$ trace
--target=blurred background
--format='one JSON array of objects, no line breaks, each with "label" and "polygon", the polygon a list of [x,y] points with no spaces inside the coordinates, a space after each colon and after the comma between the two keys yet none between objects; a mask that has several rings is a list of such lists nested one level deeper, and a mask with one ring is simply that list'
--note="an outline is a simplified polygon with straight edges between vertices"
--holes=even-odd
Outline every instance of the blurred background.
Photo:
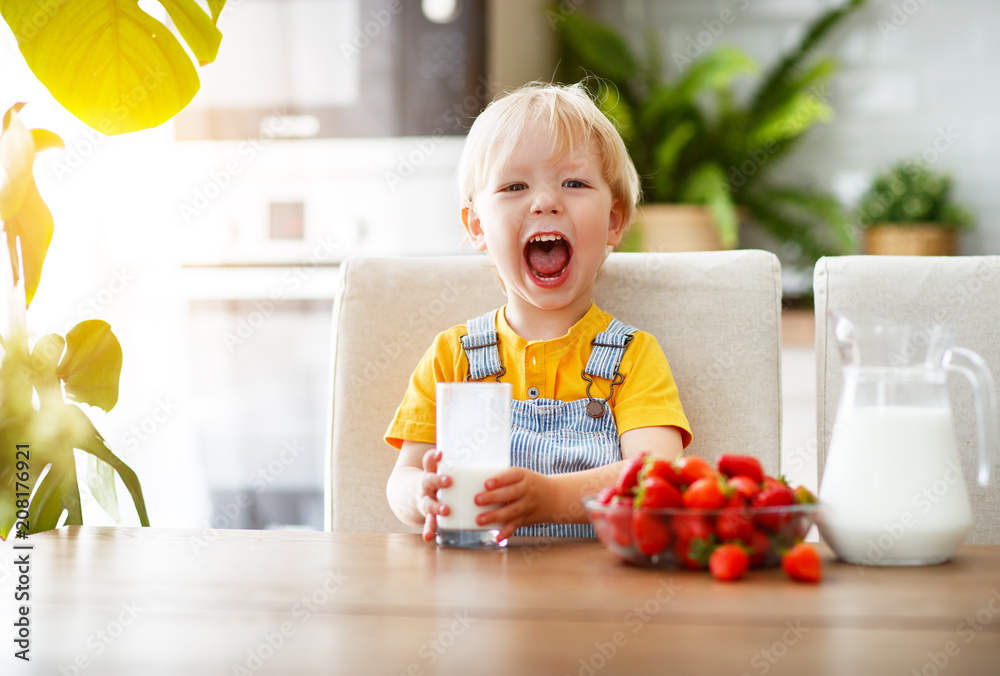
[{"label": "blurred background", "polygon": [[[140,475],[153,525],[207,528],[322,528],[324,456],[328,431],[331,312],[341,259],[354,254],[448,254],[464,252],[453,176],[465,132],[479,110],[500,91],[553,76],[559,62],[555,30],[565,18],[580,12],[614,26],[641,52],[644,30],[656,33],[665,78],[679,76],[690,59],[723,43],[737,46],[761,64],[770,64],[800,39],[809,20],[838,3],[821,0],[241,0],[230,0],[218,21],[224,36],[217,61],[201,70],[202,88],[188,109],[158,129],[107,138],[64,112],[26,67],[5,24],[0,24],[0,93],[4,107],[25,100],[24,120],[59,133],[67,148],[38,156],[36,181],[55,218],[55,234],[28,324],[35,337],[96,317],[110,322],[125,353],[119,403],[111,413],[90,412],[111,448]],[[977,225],[959,236],[959,254],[1000,254],[1000,116],[1000,4],[987,0],[871,0],[841,25],[821,48],[840,65],[822,95],[836,116],[804,133],[794,152],[770,169],[777,180],[794,179],[831,192],[849,211],[877,173],[914,154],[954,179],[954,198],[972,211]],[[812,488],[816,486],[811,334],[800,340],[789,335],[784,371],[786,418],[783,448],[786,474]],[[809,299],[812,268],[798,264],[794,248],[750,231],[741,234],[741,246],[768,247],[783,259],[787,297]],[[85,523],[110,523],[108,516],[85,494]],[[161,6],[142,0],[140,6],[166,22]],[[123,523],[139,523],[125,498]]]}]

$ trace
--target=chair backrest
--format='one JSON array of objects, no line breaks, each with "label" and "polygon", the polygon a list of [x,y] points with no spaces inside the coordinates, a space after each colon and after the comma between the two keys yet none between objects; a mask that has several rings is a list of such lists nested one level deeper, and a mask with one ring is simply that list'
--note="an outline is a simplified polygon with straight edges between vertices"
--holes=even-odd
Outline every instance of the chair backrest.
[{"label": "chair backrest", "polygon": [[[656,336],[671,365],[695,439],[687,451],[711,459],[724,452],[754,453],[770,474],[778,471],[780,442],[780,266],[775,256],[761,250],[697,253],[610,254],[594,289],[594,302],[621,320]],[[389,510],[384,487],[398,453],[381,438],[405,392],[410,374],[438,332],[502,305],[506,299],[484,255],[416,258],[352,258],[343,262],[340,295],[334,307],[333,402],[327,478],[328,527],[337,531],[408,531]]]},{"label": "chair backrest", "polygon": [[[817,459],[821,482],[841,389],[841,361],[833,334],[833,326],[827,314],[829,310],[853,308],[905,323],[924,324],[949,324],[957,327],[956,343],[977,352],[987,361],[995,376],[1000,374],[1000,256],[925,257],[919,256],[846,256],[819,259],[814,272],[816,323],[817,411]],[[949,378],[949,390],[962,463],[974,515],[974,527],[966,542],[1000,544],[1000,492],[997,488],[997,467],[995,462],[990,486],[981,489],[977,484],[977,433],[972,391],[964,377]]]}]

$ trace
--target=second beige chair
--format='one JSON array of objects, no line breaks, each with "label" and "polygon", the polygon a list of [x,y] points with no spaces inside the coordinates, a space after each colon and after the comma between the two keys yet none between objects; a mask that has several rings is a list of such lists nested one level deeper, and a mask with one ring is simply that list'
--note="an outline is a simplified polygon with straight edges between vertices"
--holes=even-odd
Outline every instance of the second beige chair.
[{"label": "second beige chair", "polygon": [[[820,259],[815,268],[814,281],[816,316],[816,336],[818,463],[821,481],[841,390],[841,362],[827,312],[831,309],[856,309],[905,323],[920,324],[949,324],[957,327],[956,344],[977,352],[988,362],[995,377],[1000,375],[1000,256],[931,257],[913,256],[846,256]],[[991,485],[985,488],[977,486],[977,430],[971,388],[962,377],[949,378],[951,402],[964,473],[973,509],[974,527],[966,542],[1000,544],[1000,480],[996,461],[993,467]]]},{"label": "second beige chair", "polygon": [[[668,358],[695,438],[688,452],[712,459],[723,452],[750,453],[760,458],[767,472],[778,473],[780,440],[780,321],[781,281],[778,260],[762,250],[673,254],[612,254],[605,264],[594,291],[595,303],[621,320],[655,335]],[[438,332],[504,304],[505,296],[482,255],[427,258],[354,258],[343,262],[340,294],[334,308],[333,400],[328,453],[327,490],[328,528],[338,531],[407,531],[389,509],[384,488],[398,453],[381,438],[403,396],[411,372]]]}]

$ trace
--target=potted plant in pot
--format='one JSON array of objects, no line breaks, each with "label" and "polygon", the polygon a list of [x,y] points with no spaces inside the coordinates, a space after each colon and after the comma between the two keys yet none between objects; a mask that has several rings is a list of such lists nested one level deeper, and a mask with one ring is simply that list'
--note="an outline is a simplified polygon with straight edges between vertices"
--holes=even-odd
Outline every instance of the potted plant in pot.
[{"label": "potted plant in pot", "polygon": [[[38,287],[55,222],[35,183],[33,171],[35,154],[63,144],[57,135],[44,129],[29,129],[21,119],[22,102],[5,111],[0,132],[0,219],[7,251],[0,255],[0,297],[5,299],[7,320],[0,342],[0,538],[23,537],[64,524],[82,524],[81,497],[75,450],[88,456],[86,483],[97,502],[117,520],[116,473],[130,493],[142,526],[149,524],[139,478],[110,448],[79,403],[109,411],[116,405],[123,357],[120,344],[106,321],[90,320],[79,323],[62,336],[52,333],[33,340],[25,317]],[[200,87],[194,64],[173,32],[133,3],[110,3],[105,0],[62,0],[52,3],[0,0],[0,13],[13,32],[28,66],[61,104],[89,126],[105,134],[118,134],[157,126],[184,108]],[[163,4],[184,41],[202,65],[214,60],[222,37],[215,25],[225,0],[209,0],[207,12],[191,0],[165,0]]]},{"label": "potted plant in pot", "polygon": [[[766,177],[813,125],[833,117],[822,88],[837,66],[830,57],[810,62],[809,57],[824,38],[865,0],[851,0],[816,17],[799,42],[760,78],[748,99],[737,101],[735,81],[758,71],[757,64],[738,48],[720,45],[691,62],[673,82],[662,77],[659,49],[654,38],[648,37],[645,58],[637,57],[624,37],[611,27],[575,11],[558,22],[559,80],[588,82],[607,115],[617,122],[643,183],[643,212],[670,211],[685,217],[700,216],[711,225],[702,247],[736,247],[740,215],[745,215],[779,241],[794,243],[803,266],[819,257],[848,250],[852,244],[848,218],[833,195],[805,187],[767,183]],[[650,223],[640,224],[645,249],[672,248],[670,234],[665,241],[654,234]]]},{"label": "potted plant in pot", "polygon": [[969,210],[954,203],[951,198],[952,182],[950,176],[935,172],[919,159],[900,162],[876,177],[861,198],[858,207],[858,222],[864,233],[864,253],[879,255],[954,255],[957,250],[956,233],[973,226],[973,217]]}]

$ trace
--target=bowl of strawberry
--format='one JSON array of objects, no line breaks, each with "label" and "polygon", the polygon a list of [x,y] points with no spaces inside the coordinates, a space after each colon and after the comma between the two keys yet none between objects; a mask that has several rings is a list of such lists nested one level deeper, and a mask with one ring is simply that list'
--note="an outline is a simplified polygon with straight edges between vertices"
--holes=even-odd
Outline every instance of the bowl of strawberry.
[{"label": "bowl of strawberry", "polygon": [[[698,456],[682,457],[670,462],[644,454],[626,464],[614,485],[582,500],[600,541],[611,551],[631,564],[668,568],[709,569],[718,579],[739,579],[748,568],[784,567],[794,579],[818,581],[818,557],[809,545],[800,546],[814,521],[818,505],[815,496],[801,485],[793,489],[782,479],[766,475],[756,457],[737,455],[721,455],[714,467]],[[795,559],[803,556],[810,560],[803,566],[793,559],[790,566],[783,559],[795,549]],[[812,552],[800,555],[804,547]]]}]

